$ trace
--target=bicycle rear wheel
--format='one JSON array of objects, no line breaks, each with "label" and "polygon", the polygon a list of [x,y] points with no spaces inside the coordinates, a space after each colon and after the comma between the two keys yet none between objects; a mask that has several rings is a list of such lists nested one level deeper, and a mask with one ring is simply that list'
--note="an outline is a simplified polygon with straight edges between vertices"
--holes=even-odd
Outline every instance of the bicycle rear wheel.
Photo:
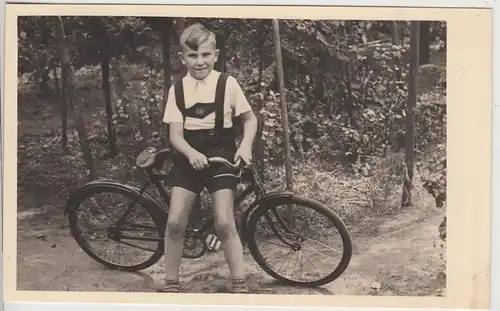
[{"label": "bicycle rear wheel", "polygon": [[[161,210],[152,206],[150,202],[125,186],[107,185],[100,185],[85,189],[80,193],[74,196],[69,206],[68,217],[70,232],[84,252],[96,261],[109,268],[125,271],[133,272],[145,269],[153,265],[162,257],[164,249],[163,242],[165,227],[165,222],[160,215]],[[123,216],[128,209],[124,224],[120,228],[115,227],[119,219]],[[107,215],[112,217],[106,219]],[[141,254],[142,250],[146,254]],[[124,258],[127,255],[129,259]],[[98,248],[102,248],[99,252]]]},{"label": "bicycle rear wheel", "polygon": [[[339,277],[348,267],[352,254],[352,242],[346,226],[338,216],[331,209],[317,201],[302,197],[294,196],[289,198],[275,199],[264,202],[251,214],[246,232],[248,246],[251,254],[258,265],[269,275],[285,284],[295,286],[321,286],[331,282]],[[306,243],[319,246],[320,250],[315,250]],[[330,257],[322,251],[327,251],[335,256]],[[295,269],[290,274],[288,268]],[[310,271],[303,271],[308,267]]]}]

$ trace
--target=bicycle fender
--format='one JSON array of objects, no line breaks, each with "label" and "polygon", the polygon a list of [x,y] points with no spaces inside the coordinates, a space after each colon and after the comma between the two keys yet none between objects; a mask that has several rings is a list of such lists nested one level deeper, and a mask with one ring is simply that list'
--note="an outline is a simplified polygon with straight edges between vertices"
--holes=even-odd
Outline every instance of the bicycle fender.
[{"label": "bicycle fender", "polygon": [[248,220],[250,213],[256,209],[260,206],[268,202],[272,202],[275,200],[281,200],[285,198],[293,198],[295,194],[291,191],[287,190],[280,190],[282,191],[277,191],[271,192],[262,197],[251,204],[244,212],[241,218],[245,220],[242,224],[242,231],[246,233],[247,224],[246,219],[247,221]]},{"label": "bicycle fender", "polygon": [[160,208],[152,197],[146,193],[140,193],[140,189],[137,187],[125,184],[115,181],[107,179],[101,179],[99,180],[91,181],[81,186],[68,197],[67,202],[64,209],[64,215],[67,215],[70,209],[70,206],[78,199],[87,191],[94,188],[98,188],[102,187],[115,189],[119,189],[130,192],[140,197],[145,200],[151,206],[153,206],[159,210],[161,210]]},{"label": "bicycle fender", "polygon": [[262,204],[262,202],[277,199],[290,198],[294,196],[296,194],[292,191],[286,190],[282,190],[278,191],[270,192],[256,201],[252,204],[252,208]]}]

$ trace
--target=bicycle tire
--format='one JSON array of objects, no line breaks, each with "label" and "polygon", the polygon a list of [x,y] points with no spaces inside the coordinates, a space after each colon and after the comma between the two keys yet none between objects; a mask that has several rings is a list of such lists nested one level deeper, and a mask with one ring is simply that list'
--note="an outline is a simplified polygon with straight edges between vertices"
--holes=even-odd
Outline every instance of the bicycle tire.
[{"label": "bicycle tire", "polygon": [[112,263],[101,258],[93,252],[88,243],[83,238],[80,233],[77,222],[77,212],[83,202],[94,195],[104,193],[116,193],[124,196],[136,203],[150,215],[155,225],[155,228],[160,238],[164,238],[166,223],[164,219],[161,215],[161,209],[152,203],[150,199],[140,195],[135,192],[127,186],[114,183],[111,185],[95,185],[91,187],[85,188],[73,195],[68,205],[67,209],[70,232],[82,250],[95,261],[109,268],[122,271],[135,272],[149,268],[160,260],[164,252],[164,242],[158,243],[158,246],[149,258],[138,264],[127,266]]},{"label": "bicycle tire", "polygon": [[[266,200],[260,203],[259,205],[251,215],[249,219],[246,234],[247,245],[252,256],[258,265],[270,276],[287,285],[295,286],[316,287],[330,283],[342,275],[349,265],[352,255],[352,241],[348,231],[344,223],[336,213],[325,205],[315,200],[299,196],[294,195],[290,197],[284,197]],[[318,280],[307,282],[301,282],[289,279],[277,273],[269,267],[259,250],[255,236],[256,231],[259,219],[270,209],[274,207],[288,204],[295,205],[299,208],[311,208],[327,217],[328,219],[335,227],[339,231],[343,245],[343,253],[340,261],[333,271],[326,276]]]}]

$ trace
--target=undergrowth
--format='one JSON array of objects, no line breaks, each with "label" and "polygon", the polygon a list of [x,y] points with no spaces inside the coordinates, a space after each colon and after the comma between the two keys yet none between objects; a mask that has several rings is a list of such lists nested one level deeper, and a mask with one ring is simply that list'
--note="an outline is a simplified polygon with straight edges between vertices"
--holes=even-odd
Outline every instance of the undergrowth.
[{"label": "undergrowth", "polygon": [[[19,210],[46,207],[57,211],[63,206],[68,195],[81,185],[88,181],[87,172],[71,117],[68,126],[68,152],[63,154],[60,145],[59,99],[40,99],[35,96],[26,79],[21,78],[19,82],[20,87],[19,104],[20,114],[18,163]],[[348,169],[324,159],[299,157],[293,161],[294,189],[298,194],[316,199],[334,209],[345,222],[352,225],[358,219],[367,215],[388,214],[399,210],[404,172],[404,156],[403,151],[392,153],[384,157],[376,157],[354,164]],[[112,100],[117,106],[116,130],[119,155],[112,159],[95,161],[100,178],[112,179],[137,186],[141,185],[145,176],[135,166],[135,157],[147,146],[160,147],[160,138],[163,133],[160,122],[153,124],[149,121],[159,119],[160,115],[153,115],[146,119],[131,119],[131,113],[120,110],[124,107],[143,107],[147,105],[158,106],[162,100],[162,83],[161,74],[142,65],[123,65],[121,60],[115,62],[112,69],[115,77],[111,81],[112,85],[119,83],[126,86],[123,94],[112,93]],[[93,106],[82,110],[88,127],[94,155],[104,154],[108,147],[106,142],[98,139],[105,137],[106,119],[102,92],[100,88],[100,68],[81,68],[76,73],[80,84],[91,87]],[[432,150],[419,156],[414,176],[413,203],[418,205],[429,196],[425,181],[433,180],[436,169],[429,165],[437,152]],[[268,160],[265,172],[266,184],[269,190],[285,188],[285,168]],[[424,84],[435,85],[436,66],[421,67]],[[276,146],[266,146],[279,152],[280,148]],[[421,102],[428,103],[427,95]],[[429,124],[428,128],[433,128],[434,124]],[[324,146],[323,151],[330,150]],[[150,125],[145,128],[141,124]]]}]

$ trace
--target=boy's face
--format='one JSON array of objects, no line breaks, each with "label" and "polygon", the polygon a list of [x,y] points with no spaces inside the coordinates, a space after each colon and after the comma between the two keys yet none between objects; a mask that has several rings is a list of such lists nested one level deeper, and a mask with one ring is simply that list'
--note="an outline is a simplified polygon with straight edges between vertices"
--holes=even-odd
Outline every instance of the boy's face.
[{"label": "boy's face", "polygon": [[179,56],[183,65],[186,66],[190,74],[196,79],[201,80],[208,76],[209,73],[213,70],[215,62],[218,60],[219,50],[215,49],[214,44],[209,42],[205,42],[200,44],[197,51],[190,48],[186,45],[183,45],[182,50]]}]

